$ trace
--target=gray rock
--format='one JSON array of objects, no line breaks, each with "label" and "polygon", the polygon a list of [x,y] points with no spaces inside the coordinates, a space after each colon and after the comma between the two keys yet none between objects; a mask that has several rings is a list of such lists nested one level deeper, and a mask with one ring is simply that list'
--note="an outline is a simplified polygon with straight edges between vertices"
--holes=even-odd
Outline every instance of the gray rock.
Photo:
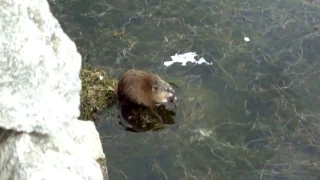
[{"label": "gray rock", "polygon": [[[66,137],[67,136],[71,137],[76,144],[81,146],[82,150],[86,152],[84,153],[87,154],[93,159],[97,160],[101,159],[105,159],[105,157],[99,135],[95,127],[94,122],[90,121],[84,121],[76,120],[66,129],[67,133]],[[61,136],[63,137],[65,136],[64,132]]]},{"label": "gray rock", "polygon": [[80,151],[81,147],[78,147],[73,144],[72,139],[65,139],[67,136],[62,139],[35,133],[22,133],[10,130],[0,130],[0,180],[55,180],[61,179],[66,180],[75,180],[79,179],[84,180],[102,180],[103,178],[100,168],[96,161],[86,154],[84,154]]},{"label": "gray rock", "polygon": [[[0,180],[23,180],[52,180],[61,179],[70,180],[74,179],[85,180],[103,180],[102,173],[96,160],[104,157],[98,133],[91,122],[78,122],[80,98],[80,85],[79,73],[81,65],[81,58],[74,43],[64,33],[56,19],[51,14],[47,1],[39,0],[0,0],[0,132]],[[102,168],[103,172],[107,173],[106,168]]]},{"label": "gray rock", "polygon": [[39,0],[0,0],[0,75],[0,87],[5,87],[0,89],[0,127],[7,129],[13,129],[19,131],[30,132],[34,131],[40,133],[55,133],[64,129],[71,119],[76,119],[79,115],[79,107],[80,98],[79,94],[81,87],[79,76],[81,64],[81,57],[77,52],[75,44],[69,38],[62,30],[58,22],[51,13],[47,1]]}]

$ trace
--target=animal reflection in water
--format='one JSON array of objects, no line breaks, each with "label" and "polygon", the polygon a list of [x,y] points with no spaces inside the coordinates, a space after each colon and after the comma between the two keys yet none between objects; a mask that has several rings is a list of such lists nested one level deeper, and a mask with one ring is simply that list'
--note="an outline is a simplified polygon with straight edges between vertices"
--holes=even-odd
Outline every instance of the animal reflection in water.
[{"label": "animal reflection in water", "polygon": [[174,124],[173,116],[176,115],[174,111],[166,109],[165,104],[169,102],[174,103],[177,99],[174,95],[175,91],[168,83],[163,80],[158,76],[154,74],[139,70],[132,69],[125,72],[120,79],[118,84],[117,93],[119,101],[118,109],[119,111],[119,115],[121,120],[119,124],[125,127],[127,130],[135,132],[143,132],[151,130],[159,130],[164,128],[164,124]]}]

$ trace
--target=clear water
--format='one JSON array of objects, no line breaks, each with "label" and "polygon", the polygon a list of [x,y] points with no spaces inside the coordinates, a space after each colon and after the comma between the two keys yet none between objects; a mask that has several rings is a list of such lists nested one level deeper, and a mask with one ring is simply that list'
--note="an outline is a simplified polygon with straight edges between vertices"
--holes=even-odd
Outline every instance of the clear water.
[{"label": "clear water", "polygon": [[[110,179],[120,180],[125,179],[135,180],[178,179],[194,180],[237,179],[316,179],[320,177],[319,164],[319,77],[320,53],[319,49],[320,23],[320,0],[271,0],[267,1],[257,0],[163,0],[159,1],[153,0],[75,0],[71,1],[51,0],[50,4],[55,15],[62,25],[66,33],[74,40],[86,63],[104,67],[111,77],[117,78],[125,70],[133,67],[156,73],[165,79],[179,84],[178,94],[180,99],[176,110],[175,124],[166,126],[164,130],[155,132],[135,133],[125,131],[117,125],[118,120],[113,109],[102,116],[98,127],[107,159]],[[194,51],[213,65],[189,65],[183,67],[178,64],[165,68],[162,63],[176,53],[184,53]],[[249,37],[251,41],[245,42],[244,37]]]}]

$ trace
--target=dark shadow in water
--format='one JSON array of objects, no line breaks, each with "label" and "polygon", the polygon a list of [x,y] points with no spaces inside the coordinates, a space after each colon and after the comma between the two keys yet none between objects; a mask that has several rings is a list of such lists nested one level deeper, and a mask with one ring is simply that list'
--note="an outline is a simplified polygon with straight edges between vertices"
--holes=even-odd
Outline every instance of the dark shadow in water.
[{"label": "dark shadow in water", "polygon": [[119,125],[123,126],[127,131],[135,132],[138,133],[138,132],[157,131],[162,130],[166,124],[174,124],[175,122],[173,117],[177,114],[172,110],[167,109],[165,105],[161,105],[157,107],[153,108],[149,108],[135,104],[125,104],[123,105],[118,105],[118,111],[120,120]]}]

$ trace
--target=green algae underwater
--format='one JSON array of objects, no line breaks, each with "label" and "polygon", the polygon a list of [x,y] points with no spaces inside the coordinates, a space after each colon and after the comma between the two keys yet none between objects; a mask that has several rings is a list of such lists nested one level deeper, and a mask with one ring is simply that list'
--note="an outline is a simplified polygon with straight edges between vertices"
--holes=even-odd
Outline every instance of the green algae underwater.
[{"label": "green algae underwater", "polygon": [[[110,179],[154,180],[163,179],[213,180],[218,179],[230,180],[265,179],[316,179],[320,178],[319,135],[320,52],[319,48],[320,0],[272,0],[268,1],[254,0],[241,1],[233,0],[224,1],[194,0],[161,1],[151,0],[140,1],[116,0],[75,0],[69,1],[49,0],[52,11],[65,31],[76,44],[85,64],[89,64],[95,71],[81,70],[89,77],[96,77],[85,81],[82,75],[82,81],[89,85],[101,75],[109,81],[100,82],[101,87],[111,87],[98,89],[101,94],[93,99],[85,95],[84,88],[81,97],[81,103],[93,111],[81,111],[83,117],[100,119],[97,126],[106,156]],[[115,115],[114,108],[107,108],[107,104],[113,102],[112,90],[116,85],[116,81],[122,72],[133,67],[149,71],[177,84],[180,101],[175,111],[174,124],[167,125],[162,130],[139,133],[128,132],[116,125],[119,120]],[[169,60],[171,55],[195,51],[213,65],[175,64],[169,67],[163,66],[163,62]],[[103,114],[91,116],[96,112],[105,109]],[[88,75],[97,71],[102,74],[96,76]],[[247,36],[251,41],[244,40]],[[103,101],[96,101],[106,97]]]}]

